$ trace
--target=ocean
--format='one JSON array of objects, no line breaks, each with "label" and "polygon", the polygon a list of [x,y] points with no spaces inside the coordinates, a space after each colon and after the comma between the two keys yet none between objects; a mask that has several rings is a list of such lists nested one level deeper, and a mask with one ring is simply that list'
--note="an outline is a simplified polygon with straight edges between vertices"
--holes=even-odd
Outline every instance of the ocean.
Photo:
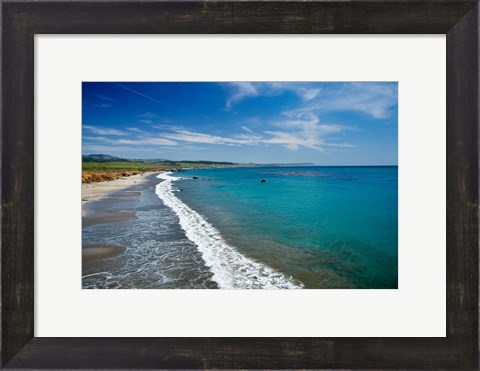
[{"label": "ocean", "polygon": [[[82,288],[237,288],[241,289],[270,288],[350,288],[393,289],[398,287],[398,167],[253,167],[248,168],[191,169],[173,173],[163,173],[151,179],[150,183],[139,190],[139,196],[129,202],[137,217],[121,223],[85,223],[82,231],[83,243],[104,243],[125,246],[127,250],[121,255],[84,264]],[[103,207],[99,200],[92,202],[91,209]]]}]

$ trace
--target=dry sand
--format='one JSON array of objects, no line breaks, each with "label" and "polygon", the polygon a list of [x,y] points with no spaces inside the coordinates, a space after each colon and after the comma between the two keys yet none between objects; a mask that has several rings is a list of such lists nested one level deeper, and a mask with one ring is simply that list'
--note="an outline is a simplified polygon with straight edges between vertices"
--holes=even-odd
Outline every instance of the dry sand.
[{"label": "dry sand", "polygon": [[105,196],[110,193],[116,191],[138,184],[142,184],[147,180],[147,176],[156,172],[146,172],[142,174],[133,175],[128,177],[123,177],[115,180],[92,183],[82,183],[82,205],[86,202],[98,199]]}]

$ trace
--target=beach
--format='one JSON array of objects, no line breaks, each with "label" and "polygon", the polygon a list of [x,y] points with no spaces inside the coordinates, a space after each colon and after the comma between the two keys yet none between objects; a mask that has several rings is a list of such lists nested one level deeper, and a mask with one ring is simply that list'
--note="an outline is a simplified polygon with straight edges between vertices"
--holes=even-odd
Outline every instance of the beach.
[{"label": "beach", "polygon": [[148,175],[150,175],[159,172],[145,172],[145,173],[119,178],[114,180],[108,181],[89,183],[82,183],[82,204],[91,201],[98,199],[107,195],[110,193],[124,189],[132,186],[137,184],[141,184],[146,182]]},{"label": "beach", "polygon": [[142,177],[132,176],[120,182],[115,181],[108,185],[96,184],[104,192],[95,191],[96,198],[82,203],[82,287],[87,289],[92,288],[115,288],[120,289],[133,288],[218,288],[217,284],[212,279],[212,274],[204,262],[200,253],[194,243],[187,238],[178,223],[178,217],[155,195],[155,187],[161,181],[156,177],[160,172],[151,172]]},{"label": "beach", "polygon": [[[109,205],[116,205],[134,197],[140,194],[131,187],[144,187],[150,176],[157,172],[145,172],[147,173],[138,174],[109,181],[86,183],[82,183],[82,225],[87,226],[92,224],[115,223],[121,222],[135,217],[135,212],[127,207],[123,210],[110,209]],[[116,256],[122,253],[126,250],[124,246],[113,246],[102,244],[82,244],[82,260],[84,263],[92,260]],[[99,204],[89,208],[90,202],[100,200]]]}]

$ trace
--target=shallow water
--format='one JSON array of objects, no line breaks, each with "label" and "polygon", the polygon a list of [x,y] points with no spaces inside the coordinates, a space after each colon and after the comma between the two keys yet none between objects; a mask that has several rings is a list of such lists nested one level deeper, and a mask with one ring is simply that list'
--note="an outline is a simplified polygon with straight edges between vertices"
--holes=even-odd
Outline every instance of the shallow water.
[{"label": "shallow water", "polygon": [[[176,193],[177,197],[201,215],[218,230],[228,244],[235,247],[240,253],[302,282],[306,288],[397,288],[398,212],[398,167],[273,167],[269,168],[253,168],[190,170],[177,174],[185,179],[178,180],[174,185],[183,191]],[[268,183],[259,183],[264,178]],[[200,178],[194,181],[193,176]]]}]

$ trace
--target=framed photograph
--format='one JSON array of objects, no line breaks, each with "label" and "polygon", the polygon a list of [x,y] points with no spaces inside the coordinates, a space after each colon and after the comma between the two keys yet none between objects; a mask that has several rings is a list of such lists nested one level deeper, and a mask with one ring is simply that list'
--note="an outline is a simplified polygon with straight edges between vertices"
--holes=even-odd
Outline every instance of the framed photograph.
[{"label": "framed photograph", "polygon": [[1,360],[3,368],[81,368],[104,369],[127,368],[319,369],[332,368],[478,368],[478,1],[277,2],[2,2],[2,327]]},{"label": "framed photograph", "polygon": [[169,289],[320,289],[334,288],[398,289],[398,177],[397,154],[398,82],[82,82],[82,288]]}]

